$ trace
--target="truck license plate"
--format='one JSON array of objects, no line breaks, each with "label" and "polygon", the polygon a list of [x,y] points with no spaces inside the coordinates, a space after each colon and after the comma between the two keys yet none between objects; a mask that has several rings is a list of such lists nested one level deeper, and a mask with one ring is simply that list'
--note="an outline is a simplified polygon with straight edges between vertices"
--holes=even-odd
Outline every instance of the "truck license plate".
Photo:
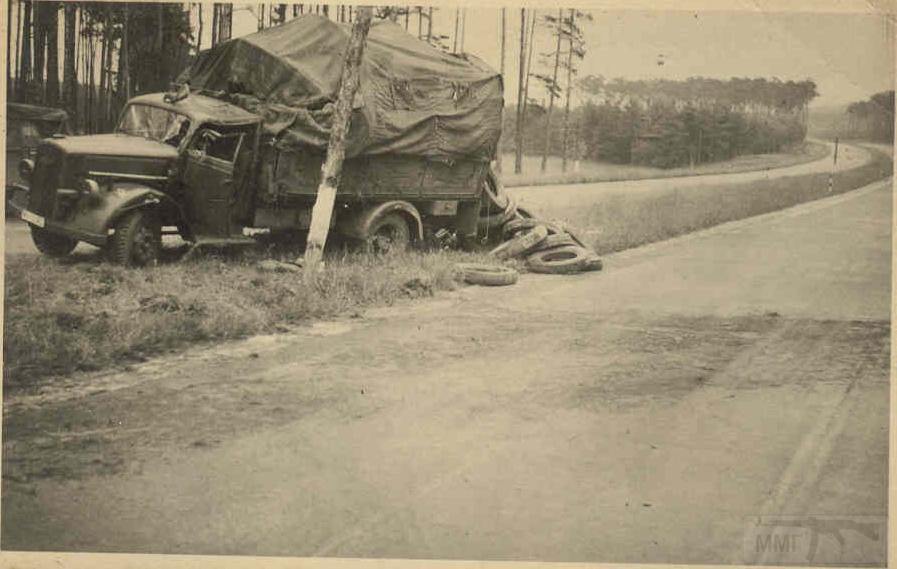
[{"label": "truck license plate", "polygon": [[41,228],[45,227],[45,218],[39,215],[33,213],[27,210],[23,210],[21,214],[21,218],[25,221]]}]

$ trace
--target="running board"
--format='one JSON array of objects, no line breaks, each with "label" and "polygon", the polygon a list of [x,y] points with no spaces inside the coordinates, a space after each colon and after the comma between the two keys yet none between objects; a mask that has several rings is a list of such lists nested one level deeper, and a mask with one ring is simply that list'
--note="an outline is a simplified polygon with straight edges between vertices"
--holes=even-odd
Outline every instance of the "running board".
[{"label": "running board", "polygon": [[250,237],[241,236],[237,237],[197,237],[191,244],[189,249],[180,260],[188,260],[197,254],[199,248],[213,248],[220,249],[230,247],[239,246],[244,247],[257,245],[257,241]]}]

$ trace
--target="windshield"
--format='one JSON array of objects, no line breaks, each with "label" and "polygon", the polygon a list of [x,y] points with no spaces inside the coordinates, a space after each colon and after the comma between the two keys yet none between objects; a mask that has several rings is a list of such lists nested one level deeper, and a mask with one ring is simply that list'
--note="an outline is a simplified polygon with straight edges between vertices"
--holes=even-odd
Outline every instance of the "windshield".
[{"label": "windshield", "polygon": [[161,108],[148,105],[134,104],[128,106],[123,115],[117,130],[118,132],[147,138],[168,144],[177,147],[186,135],[190,125],[189,119],[184,115]]}]

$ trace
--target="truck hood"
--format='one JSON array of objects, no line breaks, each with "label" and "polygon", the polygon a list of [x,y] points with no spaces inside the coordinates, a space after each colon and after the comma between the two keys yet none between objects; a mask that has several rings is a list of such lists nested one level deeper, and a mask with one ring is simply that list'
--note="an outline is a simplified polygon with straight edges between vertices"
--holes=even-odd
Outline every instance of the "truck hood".
[{"label": "truck hood", "polygon": [[96,135],[75,136],[49,139],[49,143],[59,148],[68,154],[113,156],[122,156],[146,158],[172,159],[177,157],[179,151],[174,147],[160,142],[125,134],[100,134]]}]

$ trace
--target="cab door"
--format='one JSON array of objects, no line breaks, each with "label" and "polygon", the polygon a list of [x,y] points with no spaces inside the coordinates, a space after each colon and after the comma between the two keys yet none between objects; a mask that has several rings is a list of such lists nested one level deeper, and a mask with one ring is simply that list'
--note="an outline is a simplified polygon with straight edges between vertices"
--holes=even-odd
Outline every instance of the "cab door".
[{"label": "cab door", "polygon": [[245,133],[237,131],[233,132],[224,132],[211,128],[201,128],[187,148],[184,175],[187,214],[191,222],[193,234],[200,236],[221,237],[229,237],[232,231],[239,230],[233,222],[233,207],[237,197],[236,190],[234,164],[244,141]]}]

